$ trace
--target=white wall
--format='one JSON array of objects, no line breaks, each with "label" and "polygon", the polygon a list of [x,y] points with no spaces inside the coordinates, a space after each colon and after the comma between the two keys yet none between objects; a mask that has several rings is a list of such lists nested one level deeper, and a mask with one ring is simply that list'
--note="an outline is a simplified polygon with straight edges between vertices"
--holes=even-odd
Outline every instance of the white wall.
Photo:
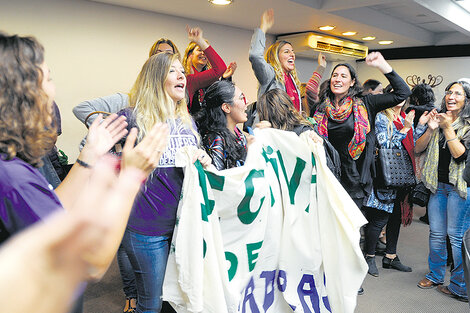
[{"label": "white wall", "polygon": [[[74,116],[71,110],[76,105],[84,100],[119,92],[128,92],[147,57],[152,43],[161,37],[171,38],[183,54],[188,42],[185,30],[186,25],[199,26],[203,29],[204,35],[211,43],[227,64],[234,60],[239,64],[233,80],[245,93],[249,101],[256,100],[257,83],[248,60],[248,52],[252,31],[126,8],[81,0],[0,0],[0,30],[12,34],[33,35],[44,45],[46,53],[46,61],[51,69],[52,77],[56,84],[57,90],[56,101],[61,109],[63,134],[59,137],[57,145],[68,154],[72,163],[78,154],[78,143],[86,132],[85,128]],[[273,39],[269,36],[268,43]]]},{"label": "white wall", "polygon": [[[445,87],[451,82],[463,77],[470,77],[470,57],[456,57],[454,58],[436,58],[420,59],[398,60],[392,60],[389,62],[396,72],[404,79],[410,75],[417,75],[428,82],[427,76],[430,74],[434,76],[441,75],[443,78],[442,84],[433,88],[436,98],[436,104],[440,104],[444,95]],[[384,86],[388,85],[388,81],[386,79],[378,70],[369,67],[363,62],[359,62],[357,65],[358,73],[361,83],[370,78],[373,78],[381,81]]]}]

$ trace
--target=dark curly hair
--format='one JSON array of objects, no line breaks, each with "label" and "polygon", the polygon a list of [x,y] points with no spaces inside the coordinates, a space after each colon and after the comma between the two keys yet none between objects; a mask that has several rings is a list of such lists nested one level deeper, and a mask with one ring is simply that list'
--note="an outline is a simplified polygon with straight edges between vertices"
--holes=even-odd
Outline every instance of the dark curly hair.
[{"label": "dark curly hair", "polygon": [[431,86],[427,84],[423,83],[422,83],[413,87],[411,91],[412,92],[410,98],[410,104],[417,105],[426,105],[430,103],[434,103],[435,101],[435,96]]},{"label": "dark curly hair", "polygon": [[44,61],[44,50],[41,44],[33,37],[22,37],[15,35],[11,36],[0,33],[0,151],[5,159],[11,159],[17,157],[34,166],[41,167],[41,159],[54,145],[57,137],[56,130],[51,124],[52,120],[52,113],[48,103],[48,97],[41,86],[44,75],[40,67]]},{"label": "dark curly hair", "polygon": [[227,127],[227,120],[226,115],[221,106],[224,102],[232,106],[235,93],[235,86],[231,81],[221,80],[213,83],[206,91],[204,98],[205,104],[197,114],[196,119],[197,126],[202,138],[203,145],[206,147],[210,146],[216,136],[220,136],[223,139],[226,156],[227,168],[236,167],[237,161],[241,160],[245,160],[247,152],[245,148],[237,142],[237,138]]}]

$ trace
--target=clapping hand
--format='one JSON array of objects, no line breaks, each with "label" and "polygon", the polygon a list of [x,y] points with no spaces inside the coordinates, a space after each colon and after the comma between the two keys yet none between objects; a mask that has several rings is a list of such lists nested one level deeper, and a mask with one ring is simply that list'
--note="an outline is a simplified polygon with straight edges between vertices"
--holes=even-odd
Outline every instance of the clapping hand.
[{"label": "clapping hand", "polygon": [[430,111],[425,111],[421,116],[419,120],[419,124],[424,125],[426,125],[429,121],[432,118],[437,114],[437,110],[433,109],[433,110],[429,112]]},{"label": "clapping hand", "polygon": [[224,73],[223,73],[222,77],[225,79],[226,79],[232,76],[236,70],[237,68],[237,63],[235,62],[231,62]]},{"label": "clapping hand", "polygon": [[168,139],[168,133],[169,133],[167,124],[157,123],[143,139],[141,142],[134,147],[137,136],[137,129],[133,128],[128,136],[123,148],[122,161],[122,168],[134,167],[140,169],[148,176],[158,165],[167,143]]},{"label": "clapping hand", "polygon": [[92,165],[96,162],[96,160],[105,154],[123,137],[128,133],[126,128],[127,124],[125,116],[118,117],[117,114],[112,114],[103,120],[101,113],[92,123],[89,129],[87,137],[87,141],[82,151],[81,155],[85,156],[83,161],[84,161]]},{"label": "clapping hand", "polygon": [[434,130],[438,128],[439,126],[439,121],[437,117],[438,114],[436,108],[429,113],[431,115],[427,123],[429,129]]},{"label": "clapping hand", "polygon": [[451,111],[447,111],[446,113],[441,113],[437,114],[437,119],[439,122],[439,127],[443,129],[451,128],[452,120],[452,115]]},{"label": "clapping hand", "polygon": [[412,128],[414,120],[415,114],[415,110],[411,110],[406,116],[404,120],[404,128],[408,129],[408,130]]}]

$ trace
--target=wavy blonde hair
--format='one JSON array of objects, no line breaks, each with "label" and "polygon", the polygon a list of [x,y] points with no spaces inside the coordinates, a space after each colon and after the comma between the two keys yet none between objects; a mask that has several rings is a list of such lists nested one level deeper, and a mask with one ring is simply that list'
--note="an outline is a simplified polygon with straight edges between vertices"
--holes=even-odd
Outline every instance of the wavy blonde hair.
[{"label": "wavy blonde hair", "polygon": [[193,133],[199,142],[199,136],[196,130],[194,129],[192,120],[188,112],[185,98],[175,103],[165,90],[164,85],[168,76],[172,63],[176,60],[180,60],[179,54],[175,54],[168,52],[161,52],[150,57],[143,66],[129,94],[129,99],[130,107],[133,108],[139,132],[138,139],[141,140],[151,129],[157,123],[179,118]]},{"label": "wavy blonde hair", "polygon": [[[196,47],[200,47],[194,42],[190,42],[187,47],[185,51],[182,63],[183,66],[186,74],[187,75],[191,74],[192,63],[191,60],[190,56]],[[211,64],[210,63],[208,59],[206,66],[203,69],[203,71],[212,68]]]},{"label": "wavy blonde hair", "polygon": [[[380,111],[387,117],[388,121],[387,128],[387,132],[390,137],[393,133],[393,127],[394,127],[393,123],[398,117],[399,119],[399,115],[396,114],[394,108],[396,107],[393,107]],[[409,98],[403,101],[405,101],[404,105],[400,108],[400,114],[406,108],[409,103]],[[398,103],[401,104],[401,103],[402,102]]]},{"label": "wavy blonde hair", "polygon": [[[285,85],[284,74],[281,64],[279,60],[279,53],[283,46],[287,44],[291,44],[290,42],[284,41],[277,41],[268,48],[265,55],[265,59],[267,63],[271,65],[274,69],[275,73],[275,79]],[[292,76],[297,87],[300,88],[301,84],[295,69],[290,72]]]},{"label": "wavy blonde hair", "polygon": [[393,133],[393,125],[394,119],[395,121],[398,116],[395,112],[394,107],[383,110],[382,113],[387,117],[388,121],[387,128],[387,133],[390,138]]}]

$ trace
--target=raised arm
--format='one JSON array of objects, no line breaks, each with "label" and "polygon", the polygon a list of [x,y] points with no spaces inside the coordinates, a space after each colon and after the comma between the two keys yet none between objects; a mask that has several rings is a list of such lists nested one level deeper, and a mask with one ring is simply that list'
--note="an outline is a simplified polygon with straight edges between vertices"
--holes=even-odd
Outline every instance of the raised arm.
[{"label": "raised arm", "polygon": [[209,45],[204,37],[201,29],[197,27],[195,28],[191,28],[187,27],[188,37],[189,40],[195,42],[204,52],[212,67],[212,68],[208,70],[187,75],[187,84],[188,92],[191,96],[196,91],[202,88],[205,88],[209,86],[223,75],[227,68],[226,64],[213,48]]},{"label": "raised arm", "polygon": [[275,75],[274,70],[272,66],[268,64],[264,58],[264,52],[266,44],[266,39],[265,35],[267,31],[271,28],[274,23],[274,11],[270,9],[262,13],[260,27],[255,30],[251,42],[249,53],[249,61],[251,62],[254,73],[257,79],[261,85],[267,84],[274,79]]},{"label": "raised arm", "polygon": [[307,100],[309,107],[313,108],[316,103],[318,102],[319,98],[319,89],[321,80],[325,70],[327,64],[326,57],[321,53],[319,53],[318,60],[318,65],[316,69],[313,73],[307,84],[306,90]]},{"label": "raised arm", "polygon": [[411,93],[411,92],[405,81],[397,74],[379,52],[371,52],[366,58],[366,64],[377,69],[386,76],[393,88],[393,92],[385,94],[373,95],[367,95],[366,97],[369,103],[369,107],[373,114],[396,105],[405,100]]},{"label": "raised arm", "polygon": [[[83,123],[85,123],[85,120],[89,114],[93,112],[100,111],[112,113],[116,113],[129,105],[129,99],[127,94],[117,93],[112,95],[85,101],[82,102],[73,108],[73,112],[76,117]],[[87,127],[89,127],[97,117],[97,114],[89,117],[87,121]]]}]

